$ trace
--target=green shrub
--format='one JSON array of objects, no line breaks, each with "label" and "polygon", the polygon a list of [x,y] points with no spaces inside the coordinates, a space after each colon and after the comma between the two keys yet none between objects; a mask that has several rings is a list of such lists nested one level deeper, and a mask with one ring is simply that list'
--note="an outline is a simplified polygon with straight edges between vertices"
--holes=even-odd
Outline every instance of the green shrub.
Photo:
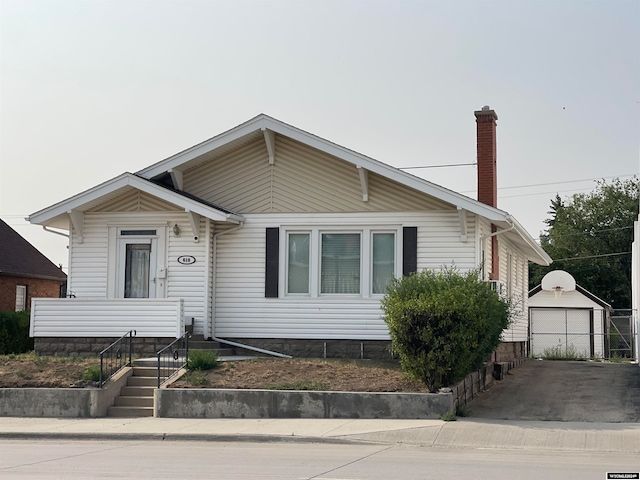
[{"label": "green shrub", "polygon": [[34,345],[33,339],[29,337],[29,328],[30,314],[26,311],[20,312],[0,311],[0,354],[23,353],[32,350]]},{"label": "green shrub", "polygon": [[392,281],[382,302],[384,317],[392,339],[391,352],[399,357],[403,369],[414,378],[421,380],[432,392],[463,378],[472,371],[478,369],[499,344],[502,331],[509,326],[512,308],[491,287],[489,283],[479,280],[477,270],[462,274],[452,268],[445,268],[438,272],[428,270]]},{"label": "green shrub", "polygon": [[586,353],[583,351],[579,351],[575,348],[573,344],[571,344],[567,347],[559,345],[545,349],[541,357],[546,360],[586,360]]},{"label": "green shrub", "polygon": [[442,420],[446,422],[452,421],[456,421],[457,420],[456,416],[453,412],[449,411],[443,415]]},{"label": "green shrub", "polygon": [[202,370],[210,370],[218,367],[219,365],[218,355],[216,351],[212,350],[190,350],[187,366],[189,370],[201,371]]},{"label": "green shrub", "polygon": [[82,379],[86,381],[93,381],[98,382],[100,379],[100,366],[98,365],[91,365],[86,368],[82,375]]},{"label": "green shrub", "polygon": [[207,376],[201,371],[190,371],[185,375],[184,379],[189,383],[194,386],[204,386],[208,384]]}]

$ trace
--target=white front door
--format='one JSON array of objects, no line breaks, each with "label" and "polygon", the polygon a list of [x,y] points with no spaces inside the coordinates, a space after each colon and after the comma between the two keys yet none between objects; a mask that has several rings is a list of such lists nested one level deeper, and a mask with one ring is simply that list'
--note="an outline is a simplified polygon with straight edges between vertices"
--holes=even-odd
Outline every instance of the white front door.
[{"label": "white front door", "polygon": [[158,296],[157,257],[158,245],[157,238],[144,237],[119,237],[118,242],[117,292],[119,298],[154,298]]}]

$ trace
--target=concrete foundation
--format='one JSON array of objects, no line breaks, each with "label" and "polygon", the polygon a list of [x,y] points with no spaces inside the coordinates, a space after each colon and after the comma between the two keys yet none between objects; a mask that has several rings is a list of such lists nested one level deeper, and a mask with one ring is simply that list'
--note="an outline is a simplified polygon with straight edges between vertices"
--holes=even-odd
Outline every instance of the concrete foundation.
[{"label": "concrete foundation", "polygon": [[[76,355],[84,357],[94,357],[105,348],[119,338],[101,337],[47,337],[45,338],[34,338],[34,349],[39,355],[48,356],[67,356]],[[154,355],[161,349],[173,342],[176,339],[172,337],[133,337],[133,343],[134,355],[138,356],[145,355]]]},{"label": "concrete foundation", "polygon": [[492,357],[492,361],[496,363],[503,362],[510,362],[518,359],[527,358],[527,343],[523,341],[521,342],[502,342],[496,349]]},{"label": "concrete foundation", "polygon": [[289,355],[298,358],[329,358],[374,359],[387,360],[392,358],[388,348],[391,342],[385,341],[333,340],[287,339],[229,338],[228,340]]}]

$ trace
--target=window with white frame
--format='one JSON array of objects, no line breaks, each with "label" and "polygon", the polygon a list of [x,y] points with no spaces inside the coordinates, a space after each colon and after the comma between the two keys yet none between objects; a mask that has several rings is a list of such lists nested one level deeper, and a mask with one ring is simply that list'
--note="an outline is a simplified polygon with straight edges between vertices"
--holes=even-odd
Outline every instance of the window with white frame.
[{"label": "window with white frame", "polygon": [[310,294],[310,233],[288,233],[288,241],[287,245],[288,251],[287,282],[287,294]]},{"label": "window with white frame", "polygon": [[16,294],[15,311],[22,311],[26,310],[27,292],[27,287],[23,285],[16,285]]},{"label": "window with white frame", "polygon": [[324,296],[329,295],[358,295],[362,296],[379,295],[386,293],[386,287],[393,276],[398,276],[398,251],[396,243],[398,229],[380,230],[365,228],[358,230],[310,228],[306,231],[296,230],[286,230],[284,239],[286,264],[284,268],[285,283],[284,290],[286,295]]},{"label": "window with white frame", "polygon": [[321,294],[359,294],[361,289],[361,233],[322,233],[321,238]]},{"label": "window with white frame", "polygon": [[395,274],[395,234],[386,232],[374,232],[372,235],[372,294],[385,294],[387,286],[389,282]]}]

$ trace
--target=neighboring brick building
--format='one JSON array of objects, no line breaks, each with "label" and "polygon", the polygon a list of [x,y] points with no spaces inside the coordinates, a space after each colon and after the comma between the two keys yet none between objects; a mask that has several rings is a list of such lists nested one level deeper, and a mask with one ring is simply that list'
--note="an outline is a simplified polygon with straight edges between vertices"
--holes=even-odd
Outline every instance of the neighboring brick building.
[{"label": "neighboring brick building", "polygon": [[30,309],[31,298],[38,297],[61,297],[61,289],[67,278],[66,274],[26,240],[0,219],[0,311],[18,311]]}]

